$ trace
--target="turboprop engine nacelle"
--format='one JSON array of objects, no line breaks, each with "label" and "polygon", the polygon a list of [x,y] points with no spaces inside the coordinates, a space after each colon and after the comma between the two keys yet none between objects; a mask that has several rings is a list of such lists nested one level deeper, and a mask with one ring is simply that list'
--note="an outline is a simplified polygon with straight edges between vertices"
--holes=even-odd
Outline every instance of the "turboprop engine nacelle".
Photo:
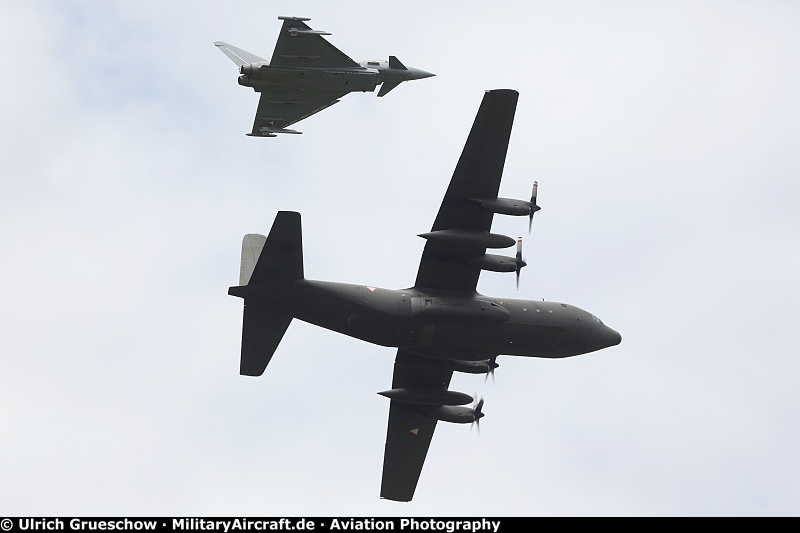
[{"label": "turboprop engine nacelle", "polygon": [[459,423],[463,424],[475,422],[484,415],[481,414],[483,413],[477,414],[475,409],[467,407],[455,406],[442,406],[432,409],[426,410],[426,414],[430,417],[442,421],[453,423]]},{"label": "turboprop engine nacelle", "polygon": [[517,261],[515,258],[491,254],[486,254],[468,259],[470,265],[484,270],[496,272],[513,272],[517,270]]},{"label": "turboprop engine nacelle", "polygon": [[472,199],[484,209],[496,214],[501,214],[515,216],[529,216],[531,212],[532,208],[531,202],[522,200],[503,198],[497,198],[493,199]]}]

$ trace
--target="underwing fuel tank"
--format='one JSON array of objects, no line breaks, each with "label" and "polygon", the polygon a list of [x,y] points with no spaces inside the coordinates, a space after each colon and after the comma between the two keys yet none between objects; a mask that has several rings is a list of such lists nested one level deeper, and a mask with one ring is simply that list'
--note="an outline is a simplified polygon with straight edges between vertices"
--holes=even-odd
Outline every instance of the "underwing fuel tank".
[{"label": "underwing fuel tank", "polygon": [[493,325],[505,322],[510,318],[510,313],[506,308],[495,303],[477,299],[449,301],[441,298],[429,296],[420,296],[411,298],[412,317],[429,322],[444,324],[472,324],[477,326],[484,325]]},{"label": "underwing fuel tank", "polygon": [[516,240],[508,236],[492,233],[458,229],[443,229],[417,235],[429,241],[437,242],[443,245],[454,247],[469,246],[477,246],[485,248],[507,248],[515,245]]},{"label": "underwing fuel tank", "polygon": [[409,388],[397,388],[377,393],[378,394],[397,401],[410,404],[449,406],[463,405],[473,401],[473,397],[468,394],[455,391],[445,390],[430,390],[422,391]]}]

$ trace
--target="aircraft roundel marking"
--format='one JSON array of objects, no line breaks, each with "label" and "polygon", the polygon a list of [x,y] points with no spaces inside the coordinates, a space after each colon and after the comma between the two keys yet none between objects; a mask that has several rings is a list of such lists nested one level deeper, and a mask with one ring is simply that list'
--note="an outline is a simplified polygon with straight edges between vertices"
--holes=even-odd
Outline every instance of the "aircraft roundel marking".
[{"label": "aircraft roundel marking", "polygon": [[378,288],[372,287],[365,287],[371,292],[375,292],[377,289]]}]

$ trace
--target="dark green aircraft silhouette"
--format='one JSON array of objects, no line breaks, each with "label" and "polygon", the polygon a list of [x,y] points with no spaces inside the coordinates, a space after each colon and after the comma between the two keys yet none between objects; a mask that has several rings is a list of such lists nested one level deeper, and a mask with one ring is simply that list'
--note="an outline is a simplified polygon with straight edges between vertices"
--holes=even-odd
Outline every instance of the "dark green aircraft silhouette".
[{"label": "dark green aircraft silhouette", "polygon": [[530,217],[538,210],[535,185],[530,202],[497,197],[518,97],[514,90],[495,90],[486,92],[431,231],[420,236],[427,239],[414,287],[398,290],[304,279],[300,213],[279,211],[268,236],[253,234],[244,236],[240,285],[229,289],[229,295],[245,298],[240,371],[242,375],[261,376],[293,318],[381,346],[398,347],[391,390],[378,393],[391,399],[380,497],[400,501],[412,500],[437,421],[472,423],[483,417],[483,400],[472,407],[464,407],[474,399],[468,394],[448,390],[452,372],[492,373],[499,355],[560,358],[584,354],[619,344],[622,337],[589,312],[563,303],[488,297],[475,291],[481,270],[518,273],[524,265],[520,248],[515,258],[485,253],[488,248],[513,247],[515,239],[490,232],[494,213]]}]

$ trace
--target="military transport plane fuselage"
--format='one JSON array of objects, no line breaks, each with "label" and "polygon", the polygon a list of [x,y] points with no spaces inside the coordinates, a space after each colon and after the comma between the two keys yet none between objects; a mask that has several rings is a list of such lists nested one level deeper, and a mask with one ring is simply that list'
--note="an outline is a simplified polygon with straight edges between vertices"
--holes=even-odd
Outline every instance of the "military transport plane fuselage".
[{"label": "military transport plane fuselage", "polygon": [[430,77],[435,74],[403,65],[395,56],[390,56],[388,61],[376,60],[356,62],[323,38],[328,32],[312,29],[304,23],[311,19],[300,17],[279,17],[283,24],[270,62],[265,59],[221,41],[213,43],[240,68],[239,84],[253,89],[261,94],[252,131],[248,136],[273,137],[280,133],[295,134],[302,133],[286,127],[338,102],[341,97],[351,92],[372,92],[380,85],[378,96],[382,97],[402,82]]},{"label": "military transport plane fuselage", "polygon": [[483,417],[483,401],[472,407],[464,407],[474,399],[466,393],[448,390],[453,371],[478,374],[494,372],[498,355],[560,358],[584,354],[619,344],[622,336],[585,310],[564,303],[488,297],[476,291],[480,271],[519,272],[525,265],[519,243],[516,258],[486,253],[487,248],[513,247],[515,239],[490,232],[494,213],[529,217],[529,225],[538,209],[536,182],[530,201],[497,197],[518,97],[516,90],[487,91],[430,232],[419,235],[426,239],[414,287],[399,290],[312,280],[304,278],[301,221],[300,213],[279,211],[268,236],[249,234],[244,237],[239,286],[231,287],[228,293],[244,299],[240,374],[252,376],[262,375],[290,323],[294,318],[378,345],[397,348],[391,389],[378,393],[391,399],[380,497],[400,501],[412,500],[437,421],[472,423]]},{"label": "military transport plane fuselage", "polygon": [[[291,310],[294,318],[381,346],[401,348],[419,356],[435,360],[435,364],[454,370],[473,373],[486,373],[493,367],[490,358],[500,354],[507,355],[560,358],[583,354],[619,344],[620,334],[606,326],[594,315],[575,306],[553,302],[488,297],[477,293],[465,294],[413,288],[398,290],[298,278],[291,285],[281,282],[233,287],[228,293],[238,297],[280,301]],[[293,212],[279,212],[275,224],[300,234],[300,215]],[[260,365],[248,370],[264,372]]]}]

